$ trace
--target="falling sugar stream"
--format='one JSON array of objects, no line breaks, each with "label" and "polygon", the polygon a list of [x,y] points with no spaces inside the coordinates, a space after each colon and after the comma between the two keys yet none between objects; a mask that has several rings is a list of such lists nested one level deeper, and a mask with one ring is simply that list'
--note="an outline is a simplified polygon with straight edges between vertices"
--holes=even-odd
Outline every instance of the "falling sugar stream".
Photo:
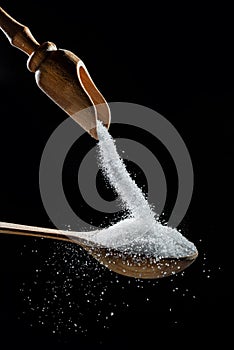
[{"label": "falling sugar stream", "polygon": [[151,209],[140,188],[136,184],[127,171],[122,159],[120,158],[116,148],[115,142],[106,128],[102,124],[99,120],[97,123],[97,131],[99,139],[98,147],[99,159],[102,170],[106,176],[112,186],[116,191],[120,198],[123,203],[124,207],[130,211],[133,217],[144,219],[146,218],[150,225],[152,225],[155,219],[155,213]]},{"label": "falling sugar stream", "polygon": [[101,230],[82,234],[83,238],[89,239],[96,243],[107,247],[122,250],[134,254],[142,254],[153,257],[157,259],[166,258],[178,258],[191,255],[197,252],[195,245],[189,241],[176,229],[162,224],[156,219],[156,215],[144,196],[141,190],[136,184],[127,171],[125,166],[117,151],[115,142],[106,128],[99,120],[97,123],[97,131],[99,140],[98,145],[98,158],[101,169],[108,180],[117,193],[122,203],[124,208],[130,212],[129,217],[123,219],[111,226]]}]

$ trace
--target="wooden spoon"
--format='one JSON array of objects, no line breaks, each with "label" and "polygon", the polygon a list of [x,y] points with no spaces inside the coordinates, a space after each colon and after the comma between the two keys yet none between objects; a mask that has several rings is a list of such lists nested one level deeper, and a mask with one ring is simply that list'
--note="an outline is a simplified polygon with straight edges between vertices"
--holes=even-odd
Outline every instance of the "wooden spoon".
[{"label": "wooden spoon", "polygon": [[100,119],[107,128],[110,126],[110,110],[106,101],[93,82],[84,64],[76,55],[69,51],[58,49],[54,43],[50,42],[45,42],[40,45],[35,39],[28,28],[18,22],[10,16],[0,7],[0,27],[7,37],[12,45],[21,50],[29,56],[27,66],[30,71],[35,73],[36,82],[40,89],[58,105],[93,137],[97,139],[96,126],[96,119]]},{"label": "wooden spoon", "polygon": [[[102,264],[111,270],[119,274],[130,277],[145,279],[155,279],[169,276],[182,271],[194,262],[198,255],[198,253],[177,259],[171,258],[156,260],[155,258],[142,255],[131,254],[102,246],[78,236],[80,232],[68,231],[30,226],[21,225],[10,223],[0,222],[0,233],[45,238],[64,241],[77,244],[83,248]],[[82,236],[85,235],[83,231]]]}]

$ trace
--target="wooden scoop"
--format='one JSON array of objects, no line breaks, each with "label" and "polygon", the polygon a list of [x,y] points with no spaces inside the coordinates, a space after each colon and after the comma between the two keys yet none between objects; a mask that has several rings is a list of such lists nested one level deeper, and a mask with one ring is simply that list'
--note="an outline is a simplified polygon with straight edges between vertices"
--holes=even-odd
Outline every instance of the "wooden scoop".
[{"label": "wooden scoop", "polygon": [[119,274],[130,277],[145,279],[155,279],[169,276],[182,271],[194,262],[198,255],[197,252],[192,255],[184,257],[178,259],[174,258],[165,258],[157,260],[153,257],[146,256],[138,254],[132,254],[118,250],[99,245],[83,238],[85,232],[82,232],[82,238],[80,237],[81,233],[72,231],[64,231],[60,230],[29,226],[0,222],[0,233],[36,237],[47,238],[64,241],[77,244],[83,248],[102,264],[111,270]]},{"label": "wooden scoop", "polygon": [[29,29],[12,18],[0,7],[0,27],[7,37],[12,45],[21,50],[29,56],[27,66],[30,71],[35,73],[36,81],[41,90],[45,93],[82,127],[93,137],[97,139],[96,124],[97,119],[101,120],[106,127],[109,128],[110,122],[110,110],[108,105],[104,98],[93,82],[84,64],[76,55],[69,51],[65,50],[57,49],[56,45],[51,42],[45,42],[40,45],[32,35]]}]

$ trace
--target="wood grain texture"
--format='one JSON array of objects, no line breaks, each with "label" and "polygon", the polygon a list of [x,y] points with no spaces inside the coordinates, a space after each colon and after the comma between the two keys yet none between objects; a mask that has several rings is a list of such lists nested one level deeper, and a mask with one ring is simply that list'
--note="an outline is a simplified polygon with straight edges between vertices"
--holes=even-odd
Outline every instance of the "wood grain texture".
[{"label": "wood grain texture", "polygon": [[31,33],[28,27],[25,26],[21,24],[14,19],[8,14],[0,6],[0,26],[3,32],[4,32],[11,44],[21,50],[28,55],[30,55],[36,50],[39,45],[39,44],[35,39]]}]

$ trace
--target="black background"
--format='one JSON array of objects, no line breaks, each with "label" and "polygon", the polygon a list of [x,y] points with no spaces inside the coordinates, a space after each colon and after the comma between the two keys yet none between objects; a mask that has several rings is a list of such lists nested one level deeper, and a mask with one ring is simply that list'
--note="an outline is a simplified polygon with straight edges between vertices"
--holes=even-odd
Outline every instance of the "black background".
[{"label": "black background", "polygon": [[[87,346],[122,348],[164,344],[165,348],[186,346],[219,344],[225,347],[231,340],[233,297],[232,276],[232,187],[233,171],[231,167],[233,156],[232,136],[234,59],[233,54],[233,23],[230,9],[222,5],[177,4],[152,5],[148,2],[130,4],[126,2],[89,2],[25,1],[1,1],[1,6],[20,22],[26,24],[39,42],[52,41],[60,48],[68,49],[78,55],[85,63],[94,81],[108,102],[116,101],[137,103],[156,110],[172,123],[183,138],[192,158],[195,177],[194,192],[191,204],[181,226],[188,238],[194,242],[200,253],[197,261],[182,274],[156,282],[150,281],[136,281],[120,276],[117,283],[116,275],[104,269],[96,270],[85,266],[86,255],[77,249],[83,271],[75,273],[66,265],[65,257],[69,258],[69,247],[51,242],[19,237],[0,237],[0,268],[1,274],[0,325],[2,348],[15,344],[29,348],[39,348],[46,345],[72,349]],[[63,111],[50,101],[37,87],[32,74],[26,68],[26,55],[10,45],[1,33],[0,77],[1,99],[1,179],[0,183],[1,203],[0,220],[38,226],[53,227],[41,203],[38,181],[38,173],[41,155],[49,136],[66,117]],[[53,284],[57,292],[59,308],[51,294]],[[48,307],[47,316],[41,311],[44,299]],[[85,135],[87,148],[96,142]],[[99,296],[104,287],[106,291],[104,300],[100,301]],[[70,288],[73,294],[68,297],[64,291]],[[55,326],[59,319],[61,324],[58,330]],[[53,264],[43,264],[52,258]],[[70,278],[70,287],[64,287]]]}]

